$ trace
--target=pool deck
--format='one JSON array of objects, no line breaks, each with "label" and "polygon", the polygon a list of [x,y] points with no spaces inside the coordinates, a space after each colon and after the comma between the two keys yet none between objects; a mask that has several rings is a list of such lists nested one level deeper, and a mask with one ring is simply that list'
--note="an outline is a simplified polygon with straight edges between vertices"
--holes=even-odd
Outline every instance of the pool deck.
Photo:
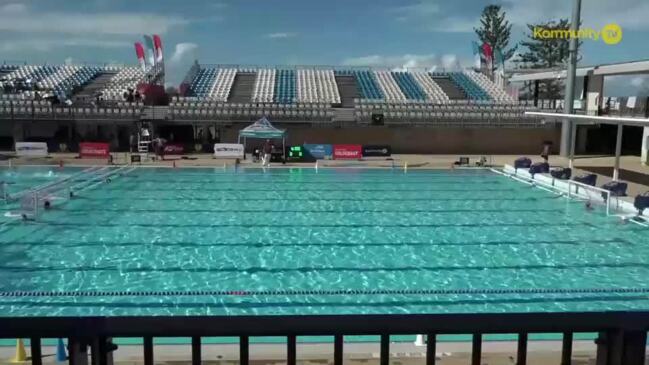
[{"label": "pool deck", "polygon": [[[367,158],[361,161],[353,160],[318,160],[318,167],[332,167],[395,168],[404,169],[405,165],[409,169],[448,169],[453,167],[453,163],[458,160],[459,155],[409,155],[397,154],[388,159],[384,158]],[[231,167],[235,165],[235,159],[215,159],[209,154],[190,154],[182,157],[178,156],[169,156],[163,161],[155,161],[151,160],[134,164],[134,166],[165,167]],[[628,179],[628,195],[633,198],[638,194],[649,191],[649,166],[642,164],[639,156],[623,156],[620,161],[621,177]],[[0,162],[0,165],[49,165],[80,166],[107,165],[107,159],[79,159],[77,154],[71,153],[54,153],[47,158],[15,158]],[[614,157],[610,156],[577,156],[575,163],[576,168],[574,174],[589,173],[595,173],[599,176],[597,184],[599,186],[611,180]],[[506,164],[513,165],[513,161],[520,156],[514,155],[486,155],[487,162],[489,166],[500,167]],[[273,163],[270,168],[314,168],[316,163],[289,163],[283,164]],[[117,165],[129,164],[130,158],[130,153],[118,152],[113,154],[113,162]],[[568,159],[557,156],[550,156],[550,163],[552,167],[568,167]],[[240,167],[261,167],[260,163],[254,163],[249,159],[240,161]],[[469,158],[472,165],[482,157],[482,155],[464,155]],[[533,162],[543,162],[542,158],[538,156],[529,156]],[[0,152],[6,156],[12,156],[14,152]]]},{"label": "pool deck", "polygon": [[[484,364],[515,364],[517,343],[509,341],[484,341],[482,348],[482,359]],[[471,342],[444,342],[437,344],[437,363],[443,365],[457,365],[470,363],[471,355]],[[333,343],[310,343],[297,345],[298,364],[321,365],[333,363]],[[561,341],[530,341],[528,345],[528,365],[560,363]],[[345,343],[345,364],[379,365],[379,343]],[[392,343],[390,349],[390,364],[399,365],[425,365],[425,347],[417,346],[411,343]],[[281,344],[257,344],[250,347],[250,361],[251,365],[272,364],[285,364],[286,354],[286,346]],[[155,345],[155,364],[191,365],[191,347],[187,345]],[[238,345],[202,345],[202,364],[211,364],[234,365],[238,364]],[[115,363],[122,365],[138,365],[143,363],[143,348],[137,344],[129,346],[120,346],[114,356]],[[596,347],[593,341],[573,341],[573,364],[592,364],[596,355]],[[45,346],[42,349],[44,363],[55,363],[56,348]],[[0,348],[0,364],[6,363],[14,354],[14,349],[10,347]],[[29,357],[29,347],[27,353]]]}]

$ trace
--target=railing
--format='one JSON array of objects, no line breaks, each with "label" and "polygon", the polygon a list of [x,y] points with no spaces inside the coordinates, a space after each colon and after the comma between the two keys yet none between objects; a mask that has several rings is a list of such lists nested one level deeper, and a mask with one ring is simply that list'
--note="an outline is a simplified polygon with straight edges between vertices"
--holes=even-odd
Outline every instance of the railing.
[{"label": "railing", "polygon": [[154,357],[153,337],[191,337],[191,363],[198,365],[202,360],[201,348],[202,337],[235,336],[239,338],[239,364],[246,365],[250,363],[250,336],[281,336],[286,338],[287,365],[297,364],[297,336],[334,336],[333,355],[335,365],[343,365],[345,335],[380,335],[380,364],[387,365],[390,360],[390,335],[426,334],[426,365],[435,365],[436,337],[442,334],[472,334],[472,365],[481,365],[483,334],[518,334],[517,365],[525,365],[527,357],[528,335],[535,333],[562,333],[562,364],[571,364],[573,332],[595,332],[599,334],[597,341],[597,365],[643,365],[645,357],[649,312],[598,312],[591,313],[428,314],[396,315],[336,315],[248,316],[108,317],[76,317],[0,318],[0,338],[31,338],[32,364],[42,364],[41,338],[68,338],[70,364],[84,364],[88,359],[88,346],[91,354],[92,364],[110,364],[111,337],[143,337],[142,353],[145,365],[152,365]]}]

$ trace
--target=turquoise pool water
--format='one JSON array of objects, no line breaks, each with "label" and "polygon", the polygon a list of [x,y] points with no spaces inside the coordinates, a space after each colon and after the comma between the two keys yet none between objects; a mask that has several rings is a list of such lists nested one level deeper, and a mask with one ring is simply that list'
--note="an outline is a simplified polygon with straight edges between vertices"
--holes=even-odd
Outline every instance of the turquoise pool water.
[{"label": "turquoise pool water", "polygon": [[1,297],[0,316],[189,315],[409,313],[649,310],[648,294],[553,294],[321,295],[315,294],[279,295],[175,296],[168,292],[209,291],[324,290],[515,289],[647,288],[646,279],[649,275],[649,234],[644,228],[632,224],[624,225],[600,211],[587,212],[582,205],[486,171],[411,171],[334,169],[301,169],[225,171],[221,169],[139,169],[44,213],[37,222],[16,222],[1,228],[0,239],[0,292],[29,291],[107,292],[164,291],[161,295],[76,297]]},{"label": "turquoise pool water", "polygon": [[5,183],[7,193],[11,194],[15,194],[28,189],[64,178],[79,172],[82,168],[69,167],[61,168],[53,166],[49,167],[39,166],[22,166],[18,167],[0,167],[0,182]]}]

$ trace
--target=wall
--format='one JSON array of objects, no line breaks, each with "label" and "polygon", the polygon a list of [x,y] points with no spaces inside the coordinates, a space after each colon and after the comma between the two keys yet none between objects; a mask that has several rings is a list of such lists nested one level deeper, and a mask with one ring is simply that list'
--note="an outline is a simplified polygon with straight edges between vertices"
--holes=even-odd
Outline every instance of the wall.
[{"label": "wall", "polygon": [[[387,144],[392,146],[394,153],[449,154],[540,154],[542,150],[543,141],[552,141],[555,147],[554,153],[558,152],[560,133],[560,128],[540,128],[536,129],[514,128],[429,128],[407,127],[344,127],[346,128],[296,126],[276,124],[278,128],[288,128],[288,136],[287,145],[310,143],[343,144]],[[222,143],[236,143],[239,128],[222,129]],[[248,145],[261,144],[263,141],[249,141]]]}]

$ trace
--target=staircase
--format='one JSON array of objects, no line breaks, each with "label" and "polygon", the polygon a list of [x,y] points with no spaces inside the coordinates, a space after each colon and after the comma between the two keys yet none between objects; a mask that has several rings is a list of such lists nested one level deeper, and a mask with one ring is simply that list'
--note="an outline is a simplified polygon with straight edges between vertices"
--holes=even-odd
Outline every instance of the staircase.
[{"label": "staircase", "polygon": [[464,100],[468,99],[468,98],[464,91],[457,86],[450,78],[446,77],[433,77],[433,79],[441,88],[451,100]]},{"label": "staircase", "polygon": [[335,79],[341,99],[341,106],[344,108],[354,108],[354,99],[361,97],[357,87],[356,80],[354,76],[348,76],[336,75]]},{"label": "staircase", "polygon": [[107,85],[116,73],[117,72],[105,72],[99,74],[78,92],[73,95],[72,99],[73,103],[78,104],[89,104],[95,101],[97,93],[106,88]]},{"label": "staircase", "polygon": [[256,77],[256,73],[249,73],[239,72],[235,77],[234,83],[233,83],[228,100],[229,103],[250,103],[252,99],[252,96]]},{"label": "staircase", "polygon": [[338,122],[354,122],[356,117],[355,116],[355,109],[353,108],[335,108],[334,110],[333,108],[335,115],[334,113],[333,121]]}]

